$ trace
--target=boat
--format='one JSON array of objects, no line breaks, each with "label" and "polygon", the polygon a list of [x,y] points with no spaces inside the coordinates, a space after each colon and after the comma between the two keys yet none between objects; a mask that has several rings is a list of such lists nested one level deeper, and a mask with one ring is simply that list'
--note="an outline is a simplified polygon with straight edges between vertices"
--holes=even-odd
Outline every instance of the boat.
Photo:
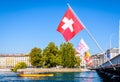
[{"label": "boat", "polygon": [[18,76],[23,77],[39,77],[50,76],[54,76],[54,74],[50,73],[46,73],[44,74],[18,74]]},{"label": "boat", "polygon": [[52,73],[33,73],[29,72],[25,73],[26,72],[22,72],[18,74],[17,75],[17,76],[24,77],[39,77],[50,76],[54,76],[54,74]]}]

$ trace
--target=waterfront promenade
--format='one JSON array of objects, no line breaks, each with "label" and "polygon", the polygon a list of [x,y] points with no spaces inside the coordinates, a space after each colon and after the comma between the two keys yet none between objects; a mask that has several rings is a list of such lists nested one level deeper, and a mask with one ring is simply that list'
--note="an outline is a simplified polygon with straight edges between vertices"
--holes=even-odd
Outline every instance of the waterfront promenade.
[{"label": "waterfront promenade", "polygon": [[[18,72],[24,71],[25,72],[77,72],[90,71],[88,69],[74,68],[27,68],[25,69],[18,69]],[[9,69],[0,69],[0,71],[4,72],[8,71],[8,72],[12,70]]]},{"label": "waterfront promenade", "polygon": [[24,71],[25,72],[81,72],[81,69],[79,68],[28,68],[24,69],[18,69],[18,72]]},{"label": "waterfront promenade", "polygon": [[10,72],[11,70],[12,69],[4,68],[0,68],[0,72]]}]

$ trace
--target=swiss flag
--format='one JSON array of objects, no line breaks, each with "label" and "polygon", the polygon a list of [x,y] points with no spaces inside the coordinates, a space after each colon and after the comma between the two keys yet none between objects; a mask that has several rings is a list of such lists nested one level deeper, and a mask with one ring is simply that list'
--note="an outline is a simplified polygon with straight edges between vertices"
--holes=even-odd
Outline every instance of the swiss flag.
[{"label": "swiss flag", "polygon": [[77,33],[83,29],[84,29],[84,27],[80,21],[78,19],[70,7],[69,6],[61,21],[59,25],[58,26],[57,31],[61,33],[64,37],[66,41],[68,41],[74,37]]}]

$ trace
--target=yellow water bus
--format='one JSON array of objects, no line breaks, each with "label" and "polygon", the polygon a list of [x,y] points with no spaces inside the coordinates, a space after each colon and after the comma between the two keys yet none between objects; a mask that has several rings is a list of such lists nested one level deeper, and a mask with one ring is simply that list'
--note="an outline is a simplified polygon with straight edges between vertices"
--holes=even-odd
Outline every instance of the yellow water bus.
[{"label": "yellow water bus", "polygon": [[47,76],[54,76],[54,74],[48,74],[44,73],[46,74],[18,74],[18,76],[25,77],[41,77],[44,76],[42,77]]},{"label": "yellow water bus", "polygon": [[52,73],[23,73],[23,72],[19,74],[16,74],[21,77],[39,77],[50,76],[54,76],[54,74]]}]

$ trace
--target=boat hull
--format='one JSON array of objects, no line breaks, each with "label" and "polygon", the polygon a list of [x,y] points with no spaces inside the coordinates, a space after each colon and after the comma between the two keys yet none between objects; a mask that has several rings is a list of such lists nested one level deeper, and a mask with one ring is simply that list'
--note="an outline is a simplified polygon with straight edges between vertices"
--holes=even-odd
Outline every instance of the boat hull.
[{"label": "boat hull", "polygon": [[44,76],[42,77],[47,76],[54,76],[54,74],[18,74],[18,76],[23,77],[41,77]]}]

